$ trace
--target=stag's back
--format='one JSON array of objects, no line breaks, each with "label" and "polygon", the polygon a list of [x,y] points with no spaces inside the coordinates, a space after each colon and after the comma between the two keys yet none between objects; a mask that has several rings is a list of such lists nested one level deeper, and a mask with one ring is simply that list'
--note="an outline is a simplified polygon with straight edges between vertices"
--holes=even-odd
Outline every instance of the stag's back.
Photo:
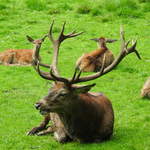
[{"label": "stag's back", "polygon": [[6,51],[0,53],[0,63],[4,65],[14,64],[19,65],[27,65],[32,63],[32,60],[33,50],[27,49],[19,49],[15,50],[11,49],[10,50],[6,50]]},{"label": "stag's back", "polygon": [[141,96],[144,97],[149,98],[150,100],[150,76],[147,81],[145,83],[142,89],[141,90]]}]

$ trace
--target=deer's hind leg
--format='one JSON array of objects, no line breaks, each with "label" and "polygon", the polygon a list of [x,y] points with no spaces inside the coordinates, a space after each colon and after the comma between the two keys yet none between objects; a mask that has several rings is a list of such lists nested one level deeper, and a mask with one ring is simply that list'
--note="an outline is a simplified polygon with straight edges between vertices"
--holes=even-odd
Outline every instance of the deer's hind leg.
[{"label": "deer's hind leg", "polygon": [[14,62],[15,53],[6,53],[2,61],[2,64],[6,65],[9,66],[7,65],[12,65]]}]

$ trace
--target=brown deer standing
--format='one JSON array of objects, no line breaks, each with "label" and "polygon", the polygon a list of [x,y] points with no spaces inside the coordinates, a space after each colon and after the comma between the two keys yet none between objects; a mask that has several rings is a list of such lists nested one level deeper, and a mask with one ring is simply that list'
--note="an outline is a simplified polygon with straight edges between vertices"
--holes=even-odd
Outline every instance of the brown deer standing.
[{"label": "brown deer standing", "polygon": [[[40,61],[38,60],[39,50],[37,48],[37,54],[34,60],[35,60],[34,67],[40,76],[45,79],[55,81],[52,87],[49,91],[48,95],[43,98],[35,104],[36,109],[40,110],[40,114],[48,116],[52,113],[58,117],[55,123],[56,123],[57,128],[53,131],[55,136],[56,140],[60,142],[64,142],[68,140],[68,139],[83,142],[100,142],[106,140],[110,138],[113,132],[114,120],[114,116],[113,109],[111,103],[107,97],[101,93],[89,92],[89,91],[95,84],[88,85],[84,86],[78,86],[74,84],[78,83],[93,80],[113,70],[122,60],[126,56],[131,53],[135,52],[139,56],[138,52],[136,50],[136,42],[129,48],[127,47],[129,42],[126,45],[124,38],[124,33],[121,29],[121,36],[122,42],[121,51],[119,55],[113,62],[111,65],[104,69],[105,58],[104,56],[102,67],[100,71],[94,74],[85,77],[81,77],[81,70],[78,74],[76,69],[74,74],[72,78],[68,79],[60,76],[57,67],[59,49],[60,45],[65,39],[77,36],[82,33],[77,33],[73,32],[70,34],[64,35],[65,22],[61,32],[57,40],[54,39],[52,35],[53,22],[50,28],[49,37],[53,44],[54,54],[52,64],[49,72],[44,72],[40,70]],[[46,122],[42,122],[42,126],[37,127],[37,132],[35,128],[28,133],[31,134],[38,132],[40,127],[45,127],[50,119],[49,117]],[[61,123],[61,128],[57,123]],[[62,134],[64,135],[62,138]]]},{"label": "brown deer standing", "polygon": [[111,43],[116,41],[118,40],[107,39],[103,37],[99,37],[101,38],[90,39],[96,41],[98,43],[99,49],[98,49],[86,54],[84,54],[78,59],[76,63],[76,67],[80,70],[84,71],[85,72],[97,72],[101,69],[102,65],[103,58],[104,56],[104,52],[105,54],[106,59],[105,62],[104,67],[106,67],[110,65],[114,60],[114,56],[112,52],[107,48],[106,43]]},{"label": "brown deer standing", "polygon": [[29,49],[18,49],[14,50],[14,49],[7,50],[3,52],[0,53],[0,64],[5,65],[13,66],[14,65],[31,65],[33,61],[33,56],[35,52],[34,49],[35,51],[37,45],[39,48],[46,37],[45,35],[42,39],[37,40],[33,40],[31,37],[27,36],[27,39],[31,41],[35,46],[33,50]]},{"label": "brown deer standing", "polygon": [[149,98],[150,100],[150,76],[145,83],[142,89],[141,90],[141,96],[147,98]]}]

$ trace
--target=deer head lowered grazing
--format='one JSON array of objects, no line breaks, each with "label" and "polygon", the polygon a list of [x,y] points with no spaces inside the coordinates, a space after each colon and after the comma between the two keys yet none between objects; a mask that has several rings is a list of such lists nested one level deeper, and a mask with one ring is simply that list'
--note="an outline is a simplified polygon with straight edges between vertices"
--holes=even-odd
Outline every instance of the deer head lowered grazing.
[{"label": "deer head lowered grazing", "polygon": [[[40,61],[37,56],[34,59],[36,63],[34,63],[34,67],[41,77],[47,80],[55,81],[49,91],[48,95],[43,98],[35,104],[36,109],[38,109],[42,115],[48,115],[54,112],[58,117],[62,125],[61,128],[61,134],[65,135],[65,139],[69,138],[69,139],[78,141],[83,142],[100,142],[109,139],[113,133],[114,119],[114,114],[111,102],[109,100],[106,96],[100,93],[89,92],[91,88],[95,86],[95,84],[92,84],[84,86],[79,86],[75,85],[75,84],[92,80],[98,78],[111,71],[121,62],[124,57],[133,52],[135,52],[139,56],[138,52],[136,50],[136,42],[129,48],[127,47],[129,42],[125,43],[124,37],[124,33],[121,29],[121,36],[122,42],[121,51],[119,55],[113,62],[111,65],[104,69],[105,57],[104,57],[102,65],[101,70],[95,74],[82,77],[81,76],[82,71],[78,72],[76,68],[72,78],[66,79],[68,78],[61,77],[57,69],[58,55],[60,45],[65,39],[77,36],[82,33],[77,33],[73,32],[69,34],[64,35],[65,22],[61,32],[57,40],[54,40],[52,33],[53,22],[50,28],[50,31],[48,35],[53,44],[54,54],[51,66],[49,72],[45,72],[40,70]],[[64,142],[64,138],[60,138],[60,134],[59,130],[60,128],[56,125],[58,129],[54,131],[54,135],[57,141]],[[39,53],[39,49],[37,49],[38,55]]]}]

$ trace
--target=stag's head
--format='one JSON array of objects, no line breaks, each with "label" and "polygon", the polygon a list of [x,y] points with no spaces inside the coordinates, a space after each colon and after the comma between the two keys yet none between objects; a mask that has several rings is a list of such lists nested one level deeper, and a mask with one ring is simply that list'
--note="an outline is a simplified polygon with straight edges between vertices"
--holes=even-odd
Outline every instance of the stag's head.
[{"label": "stag's head", "polygon": [[40,113],[43,115],[45,115],[50,112],[62,112],[67,111],[70,106],[73,105],[77,104],[81,93],[87,93],[95,84],[84,86],[76,86],[71,85],[69,86],[64,83],[60,82],[55,82],[50,89],[48,93],[48,95],[43,98],[38,102],[35,105],[36,109],[40,110]]},{"label": "stag's head", "polygon": [[[59,72],[57,68],[59,49],[60,45],[65,39],[74,37],[79,35],[83,32],[77,33],[74,31],[69,34],[64,34],[65,23],[64,23],[61,31],[57,39],[54,39],[52,33],[54,21],[53,21],[50,27],[49,31],[48,36],[53,45],[53,57],[51,65],[43,64],[40,62],[39,58],[39,54],[40,48],[36,47],[35,53],[36,53],[34,60],[37,63],[33,63],[33,65],[38,74],[44,79],[54,81],[48,93],[48,95],[43,98],[38,102],[35,105],[36,109],[40,110],[41,114],[45,115],[46,114],[50,112],[57,112],[62,113],[70,108],[71,105],[77,105],[80,100],[81,94],[83,97],[83,94],[87,93],[95,84],[88,85],[84,86],[78,86],[74,84],[78,83],[93,80],[109,72],[118,65],[125,56],[130,53],[135,52],[136,43],[137,42],[133,43],[132,47],[128,48],[124,40],[124,35],[122,30],[121,32],[121,36],[123,41],[121,51],[119,55],[114,61],[111,65],[104,69],[105,59],[105,57],[104,57],[101,69],[100,71],[94,74],[82,77],[81,76],[82,71],[78,71],[78,69],[75,69],[72,78],[67,78],[60,76]],[[50,69],[48,72],[41,71],[40,66],[42,66],[46,67]]]}]

